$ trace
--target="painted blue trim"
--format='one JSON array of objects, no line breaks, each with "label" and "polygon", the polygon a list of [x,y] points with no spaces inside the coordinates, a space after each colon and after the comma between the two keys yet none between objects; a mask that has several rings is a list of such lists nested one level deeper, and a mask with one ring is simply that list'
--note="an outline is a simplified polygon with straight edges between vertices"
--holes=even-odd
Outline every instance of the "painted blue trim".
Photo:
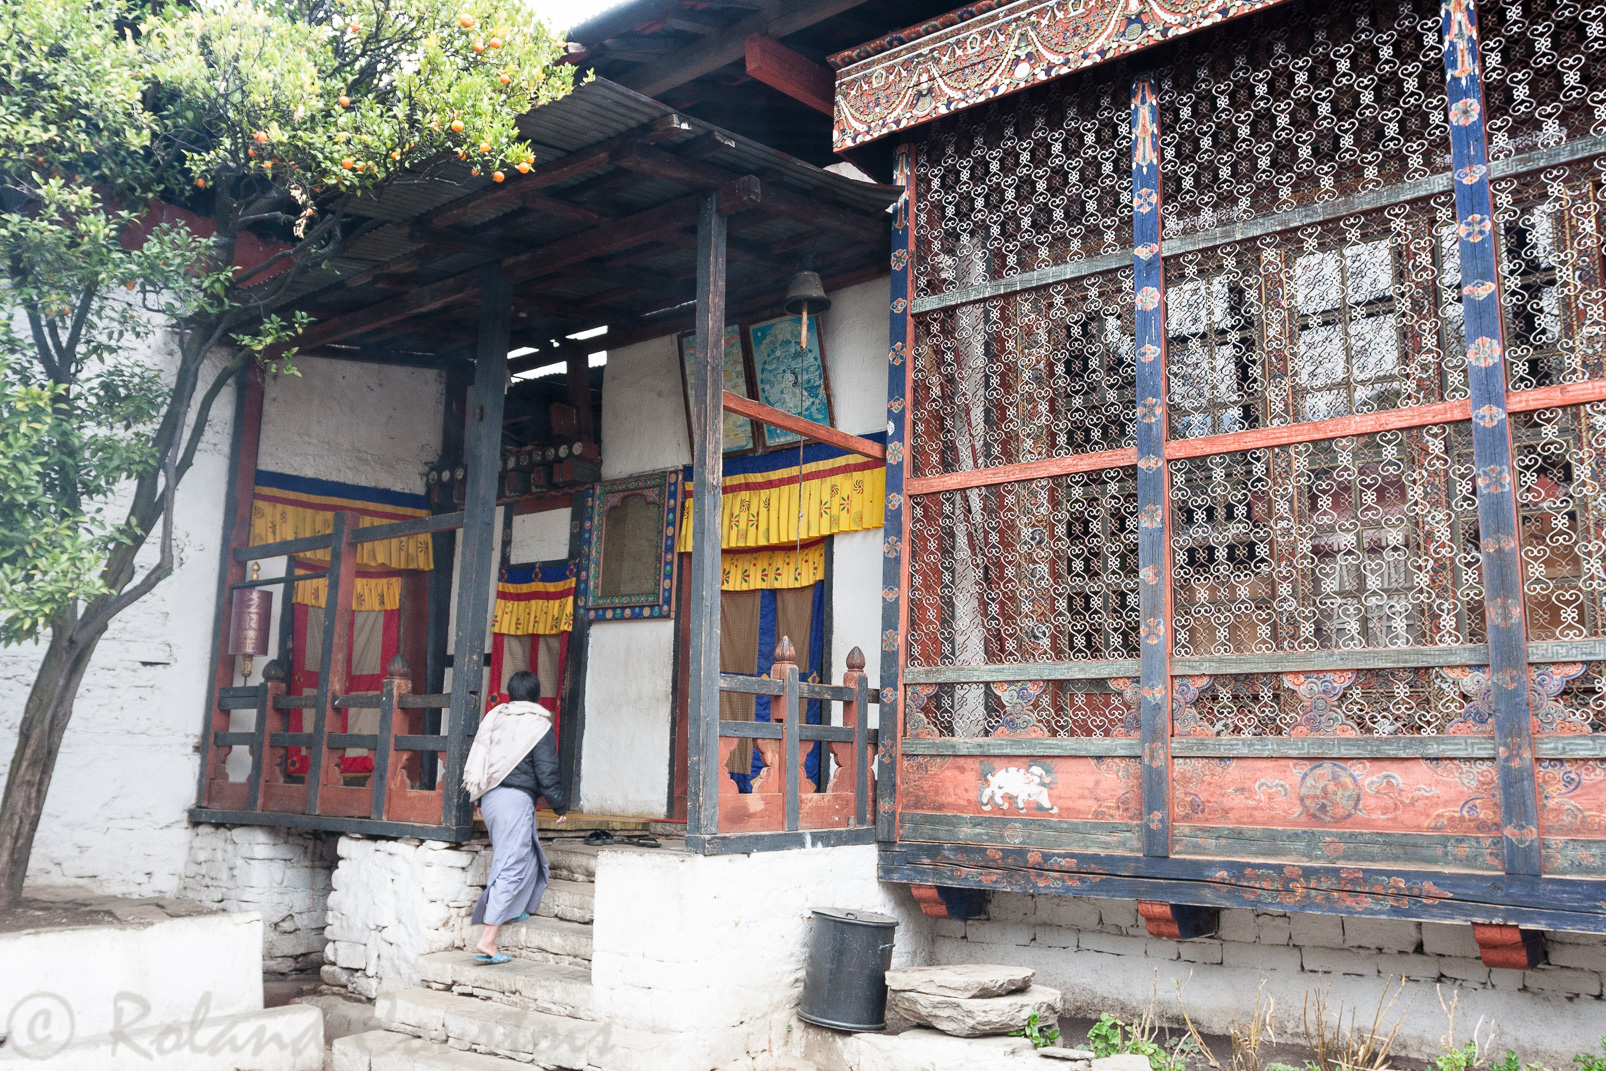
[{"label": "painted blue trim", "polygon": [[525,584],[537,582],[548,583],[555,583],[574,577],[576,572],[576,563],[570,562],[564,564],[501,569],[499,575],[499,583],[512,584]]},{"label": "painted blue trim", "polygon": [[1505,869],[1508,874],[1537,875],[1542,871],[1533,753],[1518,512],[1506,396],[1506,372],[1497,245],[1499,239],[1490,186],[1475,0],[1445,0],[1441,13],[1460,260],[1486,625],[1488,634]]},{"label": "painted blue trim", "polygon": [[254,485],[268,488],[305,494],[346,498],[376,504],[428,511],[428,499],[423,495],[299,476],[257,468],[254,478]]},{"label": "painted blue trim", "polygon": [[1141,651],[1140,708],[1142,741],[1143,851],[1146,856],[1170,855],[1170,615],[1167,594],[1169,567],[1168,481],[1163,456],[1166,422],[1164,269],[1161,257],[1161,194],[1159,120],[1156,86],[1151,74],[1133,78],[1131,116],[1133,139],[1132,160],[1137,422],[1136,433],[1139,524],[1138,548]]}]

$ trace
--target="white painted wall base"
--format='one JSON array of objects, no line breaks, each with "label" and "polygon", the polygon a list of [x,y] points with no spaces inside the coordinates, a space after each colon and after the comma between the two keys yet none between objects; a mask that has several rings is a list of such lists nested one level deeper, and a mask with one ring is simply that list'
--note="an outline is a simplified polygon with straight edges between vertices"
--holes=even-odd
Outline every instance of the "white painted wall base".
[{"label": "white painted wall base", "polygon": [[420,978],[413,962],[422,954],[462,947],[470,912],[486,880],[490,856],[484,840],[461,846],[415,839],[379,840],[344,834],[338,843],[338,863],[332,875],[333,890],[329,895],[322,974],[325,983],[369,1000],[381,993],[417,985]]},{"label": "white painted wall base", "polygon": [[581,746],[580,809],[593,814],[622,815],[661,818],[667,814],[668,800],[675,623],[669,619],[596,622],[589,627],[584,733]]},{"label": "white painted wall base", "polygon": [[317,969],[323,962],[325,916],[334,865],[335,838],[328,834],[252,826],[231,827],[203,825],[196,826],[179,894],[222,911],[255,911],[263,917],[262,969],[273,974]]},{"label": "white painted wall base", "polygon": [[1248,1021],[1259,985],[1277,1000],[1279,1039],[1301,1043],[1304,994],[1330,986],[1329,1007],[1341,1002],[1368,1020],[1388,979],[1405,977],[1406,989],[1395,1010],[1409,1009],[1397,1039],[1396,1054],[1420,1058],[1437,1056],[1447,1026],[1438,1001],[1459,994],[1456,1043],[1467,1041],[1480,1019],[1495,1029],[1494,1056],[1512,1047],[1524,1062],[1569,1068],[1576,1052],[1598,1050],[1606,1028],[1606,1002],[1601,996],[1606,967],[1606,937],[1580,934],[1548,933],[1551,964],[1529,972],[1492,970],[1482,964],[1470,927],[1286,912],[1222,911],[1218,938],[1182,942],[1150,938],[1133,901],[994,893],[988,920],[935,922],[934,963],[995,962],[1033,966],[1041,983],[1063,990],[1067,1015],[1094,1019],[1104,1011],[1126,1019],[1153,1007],[1159,1018],[1180,1025],[1177,984],[1192,1020],[1205,1033],[1226,1033],[1234,1019]]},{"label": "white painted wall base", "polygon": [[711,857],[665,852],[605,851],[598,856],[592,975],[599,1012],[613,1021],[667,1034],[665,1071],[729,1066],[766,1052],[797,1051],[802,1040],[794,1017],[802,985],[813,907],[840,907],[880,912],[898,918],[894,964],[926,963],[930,954],[929,924],[905,889],[875,880],[876,847],[852,846]]}]

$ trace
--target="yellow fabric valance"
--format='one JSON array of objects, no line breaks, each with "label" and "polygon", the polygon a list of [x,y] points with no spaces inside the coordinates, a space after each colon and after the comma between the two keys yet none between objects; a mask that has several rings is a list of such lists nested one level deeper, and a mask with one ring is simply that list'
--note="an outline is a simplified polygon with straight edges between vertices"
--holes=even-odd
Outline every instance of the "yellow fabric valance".
[{"label": "yellow fabric valance", "polygon": [[721,588],[726,591],[780,590],[807,587],[825,578],[825,549],[823,541],[815,541],[798,548],[794,545],[781,545],[753,550],[724,551],[721,555]]},{"label": "yellow fabric valance", "polygon": [[555,635],[572,631],[573,625],[576,583],[573,576],[542,576],[554,570],[533,569],[503,570],[497,589],[491,629],[495,633],[511,635]]},{"label": "yellow fabric valance", "polygon": [[[356,611],[382,610],[396,610],[400,608],[401,598],[401,579],[399,575],[392,574],[384,576],[357,576],[354,581],[352,607]],[[327,578],[295,582],[292,603],[319,608],[326,607],[328,583]]]},{"label": "yellow fabric valance", "polygon": [[[885,465],[881,462],[852,454],[803,464],[801,485],[797,466],[744,474],[726,474],[722,479],[721,545],[725,550],[793,544],[838,533],[881,528],[884,522],[885,494]],[[678,550],[691,551],[693,496],[683,509]],[[802,525],[799,533],[800,497]],[[685,490],[693,492],[689,481]]]},{"label": "yellow fabric valance", "polygon": [[[397,500],[421,497],[260,471],[253,495],[250,538],[252,546],[331,533],[335,511],[350,510],[359,514],[359,526],[367,527],[428,516],[428,508],[397,504]],[[426,534],[357,544],[357,564],[362,567],[427,570],[433,568],[431,535]],[[326,563],[330,560],[329,550],[314,550],[297,555],[307,561]]]}]

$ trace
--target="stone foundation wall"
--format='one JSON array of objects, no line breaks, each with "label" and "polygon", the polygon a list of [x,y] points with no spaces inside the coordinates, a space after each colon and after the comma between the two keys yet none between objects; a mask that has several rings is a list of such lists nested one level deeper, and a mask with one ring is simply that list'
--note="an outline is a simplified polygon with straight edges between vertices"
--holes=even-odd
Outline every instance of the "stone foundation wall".
[{"label": "stone foundation wall", "polygon": [[490,859],[489,844],[482,840],[463,845],[413,839],[381,840],[346,834],[338,842],[338,862],[332,876],[333,891],[329,895],[322,972],[323,981],[369,1000],[381,993],[418,985],[414,959],[423,954],[463,947],[471,910],[486,882]]},{"label": "stone foundation wall", "polygon": [[1439,1002],[1458,997],[1455,1042],[1466,1042],[1481,1018],[1485,1036],[1492,1023],[1496,1056],[1513,1047],[1524,1061],[1569,1067],[1575,1052],[1597,1051],[1606,1028],[1606,936],[1568,933],[1547,933],[1549,963],[1528,972],[1485,968],[1469,926],[1273,911],[1223,910],[1217,937],[1188,941],[1150,938],[1133,901],[995,893],[986,920],[936,920],[933,962],[994,962],[1036,967],[1039,980],[1065,992],[1066,1014],[1091,1019],[1106,1011],[1126,1019],[1152,1007],[1162,1021],[1181,1023],[1179,998],[1200,1031],[1225,1034],[1234,1019],[1248,1021],[1259,986],[1277,1001],[1279,1038],[1299,1043],[1305,994],[1326,989],[1330,1008],[1340,1002],[1369,1018],[1390,978],[1406,980],[1397,1010],[1409,1007],[1395,1048],[1403,1055],[1425,1057],[1437,1052],[1448,1027]]},{"label": "stone foundation wall", "polygon": [[178,894],[225,912],[257,912],[263,920],[263,970],[272,974],[316,969],[323,964],[325,916],[334,865],[334,837],[328,834],[252,826],[233,827],[196,825]]}]

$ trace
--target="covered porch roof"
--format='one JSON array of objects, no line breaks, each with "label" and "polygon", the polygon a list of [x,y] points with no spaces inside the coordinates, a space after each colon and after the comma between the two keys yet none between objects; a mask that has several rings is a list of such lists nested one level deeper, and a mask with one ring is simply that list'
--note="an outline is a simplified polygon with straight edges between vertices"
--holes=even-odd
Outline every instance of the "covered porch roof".
[{"label": "covered porch roof", "polygon": [[520,118],[520,129],[536,153],[536,168],[526,176],[511,170],[501,184],[469,173],[472,162],[451,161],[429,180],[402,184],[353,204],[349,210],[372,221],[329,270],[311,278],[289,300],[317,320],[296,342],[302,353],[408,365],[467,355],[475,338],[483,267],[499,262],[512,289],[513,321],[509,347],[549,349],[510,363],[513,372],[551,360],[552,339],[606,325],[608,334],[594,343],[615,346],[692,327],[698,211],[707,192],[715,191],[728,222],[730,275],[726,304],[731,321],[779,307],[789,276],[808,260],[830,290],[886,274],[889,250],[888,210],[899,190],[834,174],[693,118],[600,78]]}]

